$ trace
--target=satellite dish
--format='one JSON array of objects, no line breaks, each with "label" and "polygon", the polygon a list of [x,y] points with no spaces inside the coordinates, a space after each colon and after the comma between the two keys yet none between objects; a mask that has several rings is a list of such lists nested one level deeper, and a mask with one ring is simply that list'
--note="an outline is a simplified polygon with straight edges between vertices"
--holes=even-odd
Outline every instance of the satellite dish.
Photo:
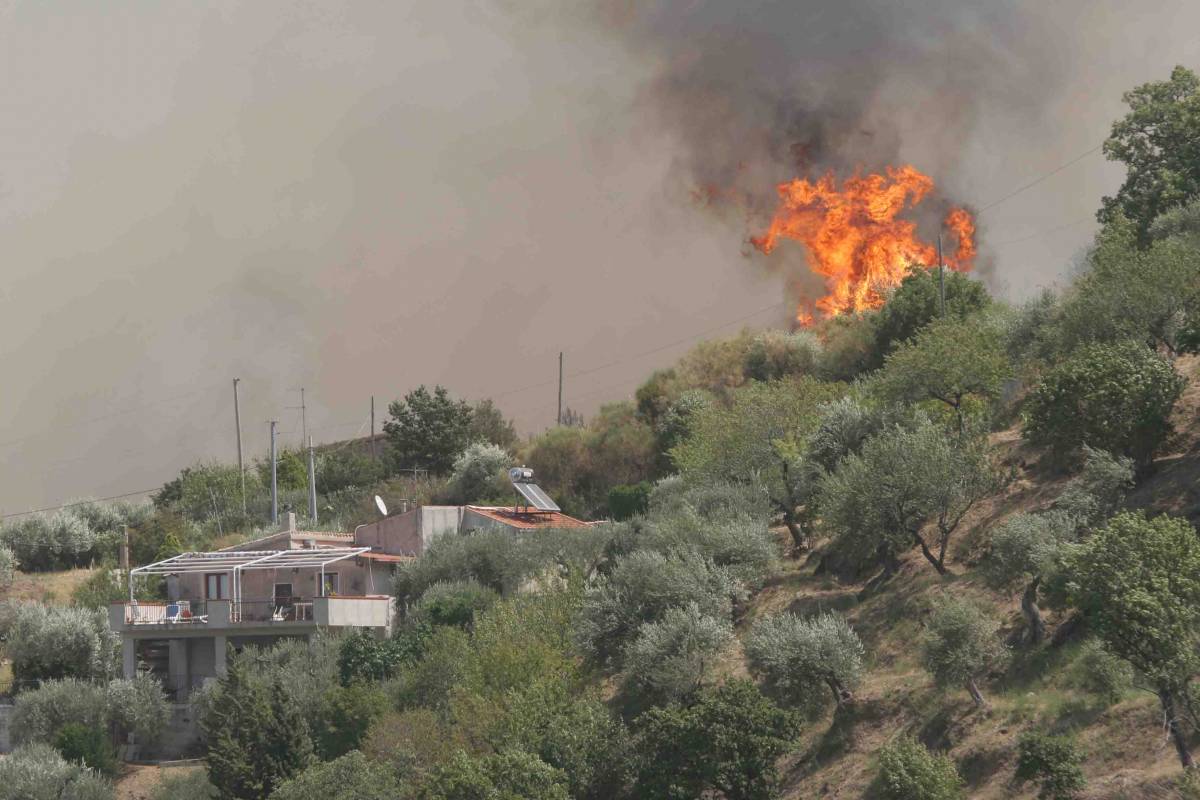
[{"label": "satellite dish", "polygon": [[386,505],[383,500],[379,495],[376,495],[374,499],[377,508],[383,516],[387,517],[388,511]]}]

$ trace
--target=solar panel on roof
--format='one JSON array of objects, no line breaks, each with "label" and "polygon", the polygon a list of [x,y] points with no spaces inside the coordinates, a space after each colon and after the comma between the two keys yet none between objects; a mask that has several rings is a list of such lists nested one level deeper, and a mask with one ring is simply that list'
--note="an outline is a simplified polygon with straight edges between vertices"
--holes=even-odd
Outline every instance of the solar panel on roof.
[{"label": "solar panel on roof", "polygon": [[514,487],[529,503],[540,511],[553,512],[561,511],[560,507],[536,484],[525,482],[514,482]]}]

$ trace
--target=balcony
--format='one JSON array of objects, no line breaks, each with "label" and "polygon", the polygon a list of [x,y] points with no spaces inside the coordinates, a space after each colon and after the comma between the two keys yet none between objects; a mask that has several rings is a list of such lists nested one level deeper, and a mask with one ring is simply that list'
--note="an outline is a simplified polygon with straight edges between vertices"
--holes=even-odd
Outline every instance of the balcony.
[{"label": "balcony", "polygon": [[389,628],[391,619],[391,597],[386,595],[317,597],[310,600],[277,601],[271,599],[187,601],[160,603],[123,602],[110,605],[109,621],[112,631],[128,633],[156,633],[162,635],[195,635],[217,630],[224,632],[253,629],[256,634],[272,628],[288,629],[322,627]]}]

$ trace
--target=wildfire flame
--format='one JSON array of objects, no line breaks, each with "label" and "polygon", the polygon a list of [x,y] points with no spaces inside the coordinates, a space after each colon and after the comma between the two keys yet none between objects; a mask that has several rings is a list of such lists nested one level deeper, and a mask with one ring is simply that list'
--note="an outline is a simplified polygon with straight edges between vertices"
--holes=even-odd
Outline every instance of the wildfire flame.
[{"label": "wildfire flame", "polygon": [[[810,268],[825,278],[828,293],[813,303],[816,314],[825,317],[877,308],[883,304],[888,291],[899,284],[911,268],[937,266],[937,247],[917,237],[915,222],[898,217],[905,209],[917,206],[934,189],[934,181],[912,166],[888,167],[885,174],[856,175],[845,180],[840,187],[831,172],[816,180],[798,179],[777,186],[781,201],[765,234],[751,238],[752,245],[769,255],[783,238],[804,243]],[[963,208],[953,208],[943,222],[957,240],[955,252],[943,254],[947,266],[958,271],[970,270],[976,251],[974,218]],[[797,313],[797,322],[804,327],[813,323],[813,311],[802,307]]]}]

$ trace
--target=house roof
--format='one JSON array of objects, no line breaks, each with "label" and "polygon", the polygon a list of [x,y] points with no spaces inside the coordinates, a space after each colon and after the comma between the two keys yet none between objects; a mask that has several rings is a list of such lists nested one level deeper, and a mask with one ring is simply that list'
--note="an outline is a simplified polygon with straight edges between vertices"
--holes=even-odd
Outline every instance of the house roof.
[{"label": "house roof", "polygon": [[590,523],[569,516],[558,511],[552,512],[531,510],[527,511],[522,508],[512,507],[497,507],[467,506],[468,510],[507,526],[520,529],[555,528],[571,528],[590,527]]},{"label": "house roof", "polygon": [[369,552],[369,547],[353,548],[321,548],[273,551],[265,550],[198,552],[186,553],[130,570],[130,578],[136,574],[174,574],[254,570],[307,567],[318,567],[341,560],[362,555]]},{"label": "house roof", "polygon": [[415,560],[416,556],[386,554],[388,553],[366,552],[359,557],[372,561],[392,563],[401,563]]},{"label": "house roof", "polygon": [[276,549],[265,545],[276,544],[286,541],[289,548],[296,543],[302,543],[306,540],[310,540],[338,545],[347,545],[353,542],[354,538],[352,533],[326,531],[309,531],[283,530],[251,540],[222,548],[220,552],[247,550],[261,550]]}]

